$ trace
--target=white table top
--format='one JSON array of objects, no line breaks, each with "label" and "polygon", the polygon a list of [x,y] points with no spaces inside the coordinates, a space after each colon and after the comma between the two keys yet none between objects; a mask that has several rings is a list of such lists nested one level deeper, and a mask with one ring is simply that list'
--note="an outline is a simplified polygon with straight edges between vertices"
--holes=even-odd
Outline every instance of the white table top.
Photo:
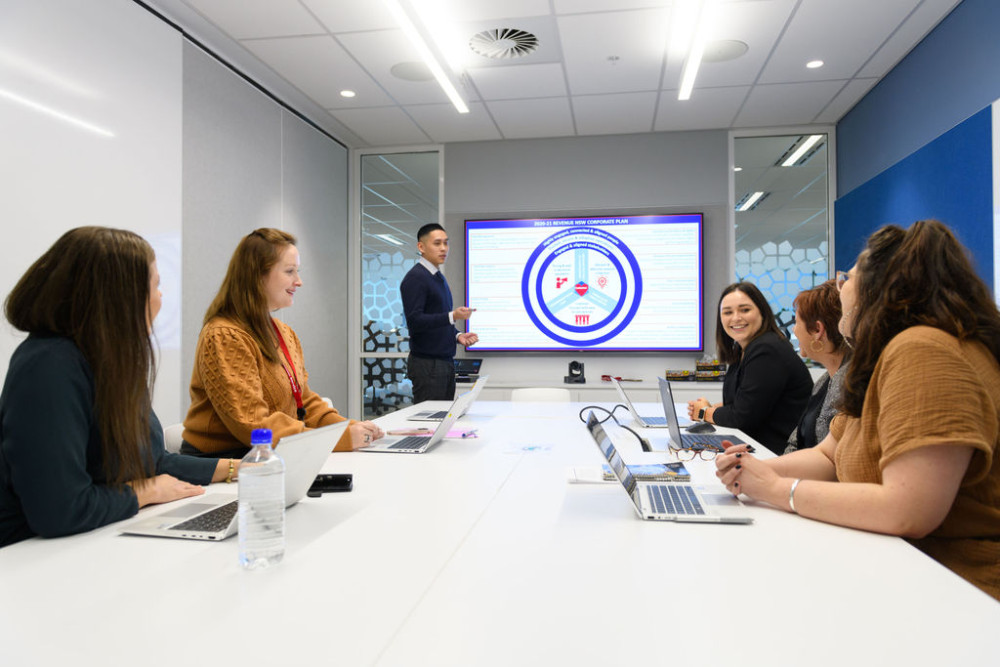
[{"label": "white table top", "polygon": [[[332,455],[324,471],[355,473],[355,491],[303,501],[287,512],[287,552],[281,565],[258,573],[238,569],[236,539],[218,543],[121,536],[116,525],[69,538],[27,541],[0,550],[0,651],[4,665],[192,664],[481,665],[623,665],[641,657],[675,665],[886,665],[997,664],[1000,653],[1000,604],[901,540],[822,524],[764,506],[751,507],[755,525],[701,525],[640,521],[618,485],[567,484],[567,470],[574,466],[599,466],[601,458],[576,414],[581,405],[478,402],[459,424],[480,429],[477,439],[448,440],[425,455],[352,453]],[[649,460],[632,440],[616,438],[627,461]],[[695,481],[713,482],[711,464],[688,463]],[[387,426],[402,426],[410,409],[380,419]],[[209,492],[233,492],[224,484],[210,487]],[[647,429],[656,445],[664,436]]]}]

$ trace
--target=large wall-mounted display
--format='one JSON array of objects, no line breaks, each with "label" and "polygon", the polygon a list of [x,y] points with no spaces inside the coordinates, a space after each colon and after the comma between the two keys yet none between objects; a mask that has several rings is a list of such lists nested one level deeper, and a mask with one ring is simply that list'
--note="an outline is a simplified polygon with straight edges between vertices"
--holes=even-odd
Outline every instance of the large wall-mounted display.
[{"label": "large wall-mounted display", "polygon": [[490,220],[466,220],[466,294],[469,307],[476,309],[469,327],[479,335],[479,343],[468,349],[476,351],[700,351],[703,347],[702,316],[703,292],[703,215],[691,214]]}]

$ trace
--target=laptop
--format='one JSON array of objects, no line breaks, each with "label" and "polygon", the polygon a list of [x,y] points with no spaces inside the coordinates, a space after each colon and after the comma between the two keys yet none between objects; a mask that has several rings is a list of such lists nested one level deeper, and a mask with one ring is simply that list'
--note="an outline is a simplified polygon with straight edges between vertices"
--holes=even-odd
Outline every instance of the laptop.
[{"label": "laptop", "polygon": [[670,437],[675,448],[684,449],[714,449],[718,451],[723,451],[722,442],[725,440],[737,444],[746,444],[743,440],[735,436],[718,434],[706,434],[682,433],[669,381],[661,377],[658,380],[661,399]]},{"label": "laptop", "polygon": [[[407,418],[410,421],[441,421],[451,412],[456,412],[455,405],[459,400],[460,396],[448,410],[439,411],[429,410],[419,412]],[[479,395],[489,379],[489,374],[477,379],[474,385],[468,390],[472,395],[465,405],[463,410],[457,414],[456,419],[460,418],[466,414],[468,410]]]},{"label": "laptop", "polygon": [[587,426],[595,443],[631,500],[639,517],[645,520],[708,523],[751,524],[754,520],[746,515],[745,507],[738,499],[725,492],[714,493],[702,491],[694,485],[682,482],[639,482],[633,476],[592,410],[588,415]]},{"label": "laptop", "polygon": [[380,438],[366,447],[356,450],[361,452],[390,453],[424,453],[439,444],[446,436],[459,417],[466,412],[474,398],[473,389],[460,395],[452,405],[450,410],[436,428],[433,434],[427,434]]},{"label": "laptop", "polygon": [[641,426],[647,428],[667,428],[668,425],[665,417],[651,416],[641,416],[636,410],[618,380],[612,377],[611,381],[617,390],[624,404],[629,411],[634,421]]},{"label": "laptop", "polygon": [[[206,496],[154,516],[140,518],[124,526],[120,532],[123,534],[219,541],[237,533],[238,524],[238,497],[228,493]],[[346,421],[285,437],[280,440],[275,450],[285,463],[285,506],[289,507],[305,497],[311,485],[350,422]]]},{"label": "laptop", "polygon": [[472,358],[464,357],[453,359],[456,381],[459,382],[470,382],[477,379],[483,359],[479,358]]}]

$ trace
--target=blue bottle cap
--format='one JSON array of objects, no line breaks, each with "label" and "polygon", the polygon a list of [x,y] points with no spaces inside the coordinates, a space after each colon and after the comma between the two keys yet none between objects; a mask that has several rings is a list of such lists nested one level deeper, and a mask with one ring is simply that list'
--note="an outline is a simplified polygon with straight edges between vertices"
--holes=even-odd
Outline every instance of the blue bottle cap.
[{"label": "blue bottle cap", "polygon": [[264,444],[270,445],[272,442],[272,431],[269,429],[253,429],[251,435],[251,445]]}]

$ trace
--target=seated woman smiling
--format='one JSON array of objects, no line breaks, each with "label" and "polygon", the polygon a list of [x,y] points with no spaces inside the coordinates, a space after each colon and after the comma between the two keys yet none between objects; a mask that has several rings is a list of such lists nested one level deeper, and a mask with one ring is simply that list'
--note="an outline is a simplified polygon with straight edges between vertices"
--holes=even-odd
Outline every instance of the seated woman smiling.
[{"label": "seated woman smiling", "polygon": [[1000,600],[1000,314],[987,287],[975,272],[967,254],[948,228],[938,221],[921,221],[904,230],[892,224],[873,233],[850,273],[838,275],[843,316],[840,330],[851,339],[854,351],[845,382],[842,414],[834,419],[829,435],[817,446],[764,462],[748,454],[744,445],[730,446],[717,460],[717,474],[729,490],[820,521],[908,538],[914,545],[994,597]]},{"label": "seated woman smiling", "polygon": [[737,428],[777,454],[783,453],[789,436],[798,423],[807,403],[813,385],[809,372],[788,341],[779,330],[771,309],[760,290],[752,283],[740,282],[728,286],[720,296],[716,332],[716,347],[719,359],[728,365],[723,387],[723,402],[713,405],[703,397],[688,403],[688,411],[691,419]]}]

